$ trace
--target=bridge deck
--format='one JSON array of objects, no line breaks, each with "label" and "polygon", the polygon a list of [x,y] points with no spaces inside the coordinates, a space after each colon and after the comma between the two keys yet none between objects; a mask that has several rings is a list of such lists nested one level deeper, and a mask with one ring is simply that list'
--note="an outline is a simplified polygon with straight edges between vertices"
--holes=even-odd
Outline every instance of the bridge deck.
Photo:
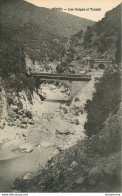
[{"label": "bridge deck", "polygon": [[52,79],[65,80],[80,81],[90,81],[91,79],[91,75],[89,75],[81,74],[83,75],[79,74],[64,74],[50,73],[45,73],[39,72],[41,73],[37,72],[30,72],[30,75],[34,77],[39,77],[41,79],[48,79],[52,80],[50,79],[54,80]]}]

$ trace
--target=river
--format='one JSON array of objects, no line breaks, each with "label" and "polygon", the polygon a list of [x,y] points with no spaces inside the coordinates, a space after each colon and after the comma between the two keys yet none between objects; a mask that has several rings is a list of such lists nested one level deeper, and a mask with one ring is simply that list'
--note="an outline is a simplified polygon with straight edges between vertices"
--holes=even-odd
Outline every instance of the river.
[{"label": "river", "polygon": [[19,152],[17,150],[13,153],[17,153],[20,156],[13,159],[8,160],[0,161],[0,192],[11,192],[12,190],[11,186],[13,181],[18,177],[22,177],[26,174],[32,172],[30,173],[34,173],[39,170],[38,169],[40,164],[43,168],[44,167],[48,159],[48,158],[53,151],[54,151],[54,147],[47,147],[49,148],[44,148],[46,149],[42,152],[38,153],[37,152],[35,149],[32,153],[25,153],[20,155]]},{"label": "river", "polygon": [[[40,117],[37,118],[35,122],[35,126],[29,130],[29,134],[27,138],[26,137],[26,142],[31,143],[33,146],[33,151],[30,153],[22,153],[17,149],[16,148],[12,150],[12,153],[16,155],[16,156],[8,159],[0,160],[0,192],[10,192],[12,191],[11,186],[12,182],[16,179],[14,178],[22,177],[26,174],[32,172],[30,173],[34,173],[39,170],[39,166],[40,164],[43,168],[44,167],[48,159],[51,155],[56,149],[55,145],[57,141],[57,138],[55,138],[55,133],[56,129],[60,129],[62,131],[65,129],[73,130],[74,129],[78,130],[78,126],[74,124],[70,124],[68,120],[64,118],[63,120],[60,112],[60,108],[61,104],[64,104],[68,102],[68,97],[64,92],[60,92],[60,89],[57,90],[55,85],[50,85],[50,89],[48,85],[47,84],[46,86],[43,86],[43,89],[47,95],[47,96],[46,100],[42,102],[40,114]],[[42,142],[49,142],[53,144],[47,147],[38,148],[38,145]],[[69,137],[65,142],[66,143],[70,140],[70,135],[66,137]],[[83,82],[82,88],[87,84]],[[71,139],[75,136],[71,134]],[[58,142],[62,143],[62,140]],[[83,127],[81,126],[80,130]],[[46,114],[46,119],[45,117]],[[9,155],[9,150],[8,153]],[[1,151],[0,154],[1,156]]]}]

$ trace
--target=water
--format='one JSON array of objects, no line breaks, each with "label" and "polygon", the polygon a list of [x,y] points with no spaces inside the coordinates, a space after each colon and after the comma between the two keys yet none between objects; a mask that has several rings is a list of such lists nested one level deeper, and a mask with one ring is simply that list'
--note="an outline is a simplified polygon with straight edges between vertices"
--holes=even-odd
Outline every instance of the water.
[{"label": "water", "polygon": [[[54,147],[47,147],[49,148],[44,148],[42,152],[41,152],[36,148],[30,153],[20,153],[17,149],[12,151],[19,156],[17,157],[12,159],[0,161],[0,192],[10,192],[12,191],[11,186],[12,182],[17,178],[23,177],[25,174],[30,173],[34,173],[38,171],[39,165],[43,166],[47,163],[48,158],[52,153],[55,150]],[[37,123],[37,127],[39,123],[42,123],[42,113],[53,114],[56,110],[60,108],[60,103],[65,103],[69,104],[71,100],[65,100],[65,98],[64,94],[60,93],[54,89],[53,90],[46,86],[45,90],[48,95],[46,99],[44,101],[42,105],[43,106],[41,112],[40,116],[41,116],[40,122]],[[41,142],[40,140],[44,141],[48,138],[50,141],[51,137],[50,132],[45,133],[43,132],[38,131],[34,129],[30,134],[28,138],[29,138],[33,141],[37,140],[37,143]],[[80,88],[81,90],[87,83],[88,82],[84,82],[80,83],[74,82],[72,85],[73,92],[73,96],[77,94]]]},{"label": "water", "polygon": [[47,162],[48,158],[53,151],[54,151],[54,147],[47,147],[49,148],[44,148],[44,151],[39,153],[39,151],[35,150],[33,152],[29,153],[20,153],[17,149],[13,151],[16,154],[20,156],[18,157],[10,160],[6,160],[0,161],[0,192],[10,192],[12,191],[11,186],[12,182],[18,177],[22,177],[26,174],[31,172],[32,173],[37,172],[39,168],[39,164],[44,167],[46,162]]}]

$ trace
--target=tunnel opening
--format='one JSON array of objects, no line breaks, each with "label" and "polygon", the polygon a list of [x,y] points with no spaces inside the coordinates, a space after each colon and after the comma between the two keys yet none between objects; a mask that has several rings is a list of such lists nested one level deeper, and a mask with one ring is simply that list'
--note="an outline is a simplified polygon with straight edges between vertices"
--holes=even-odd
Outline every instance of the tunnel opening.
[{"label": "tunnel opening", "polygon": [[101,62],[98,66],[98,68],[103,69],[105,69],[105,65],[102,63]]}]

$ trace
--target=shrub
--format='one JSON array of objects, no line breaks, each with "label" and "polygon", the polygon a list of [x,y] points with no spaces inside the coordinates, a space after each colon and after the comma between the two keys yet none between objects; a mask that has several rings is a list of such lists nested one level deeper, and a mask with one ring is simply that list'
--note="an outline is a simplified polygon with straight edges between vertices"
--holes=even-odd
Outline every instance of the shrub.
[{"label": "shrub", "polygon": [[121,100],[121,85],[120,72],[116,71],[116,72],[109,71],[100,79],[99,83],[96,83],[96,91],[93,96],[93,100],[92,101],[88,101],[85,107],[86,111],[87,110],[88,115],[87,119],[88,117],[87,123],[86,121],[84,128],[85,126],[86,133],[89,137],[90,136],[97,134],[103,126],[103,124],[110,114],[112,114],[116,113],[119,107]]},{"label": "shrub", "polygon": [[117,115],[112,116],[107,119],[106,123],[100,131],[100,132],[95,135],[94,135],[86,140],[85,143],[85,145],[86,149],[85,149],[87,153],[90,151],[91,151],[98,154],[100,156],[106,156],[116,152],[120,151],[121,147],[121,124],[120,119],[117,113]]}]

